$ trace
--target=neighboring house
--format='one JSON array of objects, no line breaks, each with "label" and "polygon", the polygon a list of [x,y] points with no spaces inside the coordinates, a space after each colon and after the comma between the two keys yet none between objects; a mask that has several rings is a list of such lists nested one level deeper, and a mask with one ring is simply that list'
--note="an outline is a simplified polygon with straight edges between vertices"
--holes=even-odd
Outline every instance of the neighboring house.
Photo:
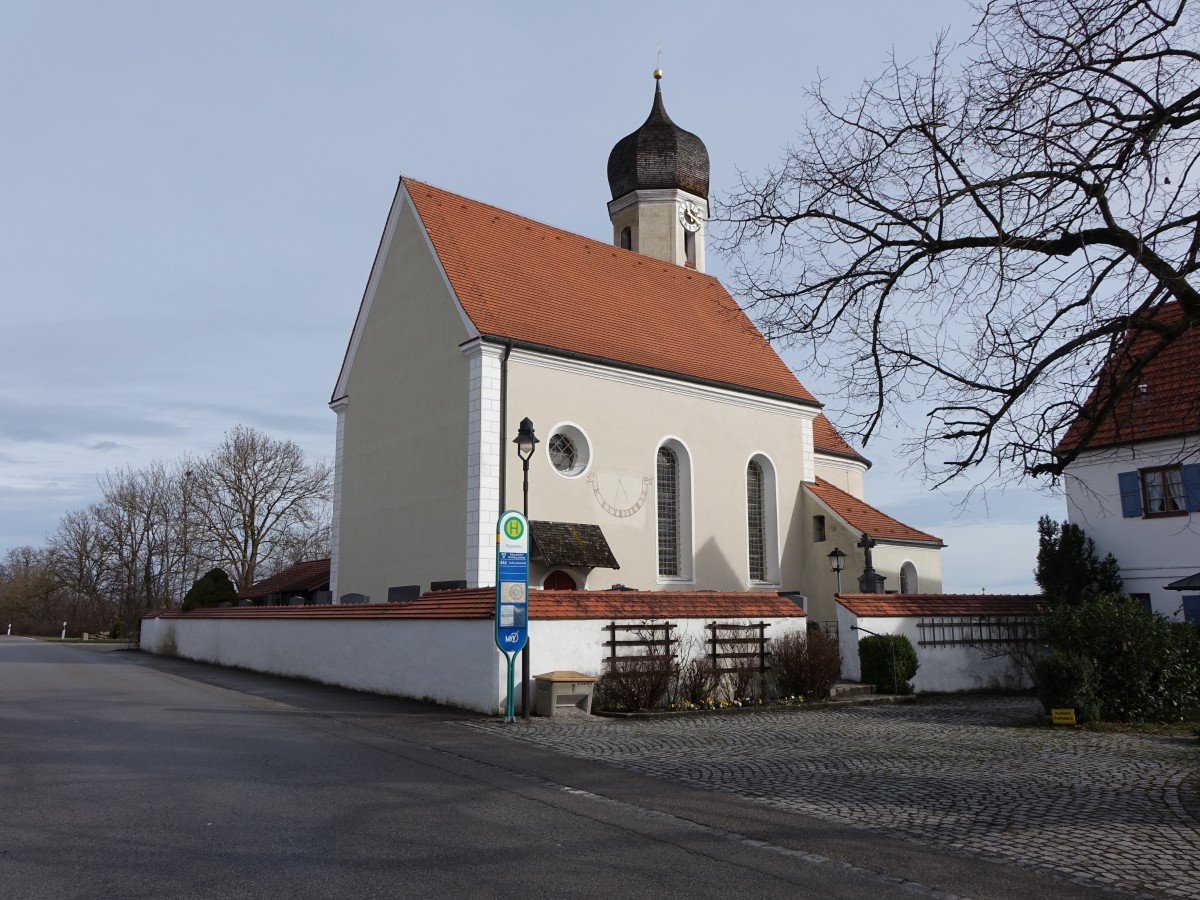
[{"label": "neighboring house", "polygon": [[239,601],[248,601],[254,605],[299,605],[316,602],[330,602],[329,586],[330,578],[330,559],[299,562],[278,573],[256,583],[247,590],[238,594]]},{"label": "neighboring house", "polygon": [[[1065,472],[1068,519],[1094,539],[1100,556],[1110,553],[1119,561],[1127,592],[1155,612],[1200,623],[1200,588],[1187,589],[1187,584],[1200,584],[1200,568],[1200,328],[1193,326],[1152,360],[1110,409],[1099,414],[1095,434]],[[1118,383],[1129,358],[1136,358],[1151,338],[1144,336],[1126,341],[1101,373],[1100,385]],[[1098,417],[1088,413],[1102,401],[1098,386],[1059,446],[1060,453],[1076,449],[1087,426]],[[1162,306],[1155,318],[1162,323],[1177,323],[1184,313],[1177,302]]]},{"label": "neighboring house", "polygon": [[940,589],[939,541],[861,504],[868,461],[844,441],[803,386],[718,281],[704,273],[709,169],[704,143],[669,120],[657,86],[649,119],[613,148],[608,165],[613,245],[603,244],[404,177],[396,192],[330,405],[337,415],[332,585],[334,597],[404,598],[434,586],[482,587],[494,582],[495,524],[502,511],[522,504],[522,466],[513,445],[522,418],[531,418],[540,442],[528,466],[529,502],[535,547],[530,583],[536,587],[593,589],[621,585],[648,591],[792,592],[809,596],[815,619],[834,619],[835,580],[825,555],[840,540],[850,578],[864,566],[857,533],[880,524],[879,570],[889,588],[914,578],[924,591]]}]

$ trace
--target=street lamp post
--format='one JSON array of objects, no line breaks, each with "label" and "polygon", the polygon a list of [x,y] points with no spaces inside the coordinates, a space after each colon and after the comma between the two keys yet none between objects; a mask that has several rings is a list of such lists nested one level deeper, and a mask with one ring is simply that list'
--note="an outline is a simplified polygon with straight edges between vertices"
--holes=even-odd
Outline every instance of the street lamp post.
[{"label": "street lamp post", "polygon": [[840,595],[841,589],[841,575],[845,568],[846,554],[836,547],[828,555],[831,567],[831,571],[835,573],[837,577],[837,591]]},{"label": "street lamp post", "polygon": [[[524,417],[520,423],[517,434],[513,441],[517,446],[517,453],[522,462],[523,472],[523,514],[528,522],[529,506],[529,463],[540,440],[535,436],[533,423],[529,417]],[[528,636],[522,652],[522,692],[521,707],[522,717],[528,719],[530,715],[528,692],[529,683],[531,678],[530,640]]]},{"label": "street lamp post", "polygon": [[517,435],[513,441],[517,446],[518,457],[522,460],[523,472],[523,513],[528,520],[528,496],[529,482],[528,477],[530,460],[536,449],[536,445],[539,441],[534,432],[534,427],[530,418],[524,417],[520,423]]}]

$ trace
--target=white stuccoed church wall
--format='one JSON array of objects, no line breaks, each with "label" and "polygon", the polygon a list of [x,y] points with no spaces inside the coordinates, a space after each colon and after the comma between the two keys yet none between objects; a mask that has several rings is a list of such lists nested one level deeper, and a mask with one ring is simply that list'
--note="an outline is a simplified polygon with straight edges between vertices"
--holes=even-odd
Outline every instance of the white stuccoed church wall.
[{"label": "white stuccoed church wall", "polygon": [[[148,652],[289,677],[295,677],[368,692],[430,700],[489,714],[503,713],[507,688],[506,663],[495,645],[492,619],[389,619],[219,618],[157,617],[142,620],[141,648]],[[531,675],[566,669],[599,676],[607,650],[607,620],[535,620],[530,622]],[[704,627],[711,619],[673,619],[675,635],[696,652],[703,652]],[[766,621],[768,637],[777,637],[791,630],[804,631],[804,617],[717,620],[736,623]],[[516,672],[519,704],[520,660]]]},{"label": "white stuccoed church wall", "polygon": [[[857,642],[868,634],[854,631],[851,626],[859,625],[881,635],[896,634],[907,636],[917,653],[919,668],[912,681],[915,692],[954,692],[992,690],[1019,690],[1031,687],[1029,679],[1006,658],[987,659],[980,649],[965,645],[921,646],[918,624],[922,617],[873,617],[861,619],[838,603],[838,633],[843,662],[842,677],[848,681],[861,681],[861,671]],[[879,685],[880,692],[890,691],[890,686]]]}]

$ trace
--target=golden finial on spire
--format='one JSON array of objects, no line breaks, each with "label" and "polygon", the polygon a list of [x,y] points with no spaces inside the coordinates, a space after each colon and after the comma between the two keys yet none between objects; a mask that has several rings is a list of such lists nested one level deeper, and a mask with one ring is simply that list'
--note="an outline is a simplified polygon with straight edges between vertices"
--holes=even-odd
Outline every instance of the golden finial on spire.
[{"label": "golden finial on spire", "polygon": [[657,49],[656,64],[656,68],[653,73],[654,80],[660,80],[663,76],[663,72],[661,68],[661,59],[662,49],[660,45]]}]

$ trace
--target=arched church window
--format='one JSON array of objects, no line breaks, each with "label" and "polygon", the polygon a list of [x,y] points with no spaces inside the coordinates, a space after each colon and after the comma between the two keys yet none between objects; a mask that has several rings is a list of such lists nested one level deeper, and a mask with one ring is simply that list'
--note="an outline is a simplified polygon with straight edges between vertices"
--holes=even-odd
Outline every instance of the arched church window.
[{"label": "arched church window", "polygon": [[900,573],[900,594],[909,594],[918,593],[918,577],[915,565],[911,561],[907,561],[901,566]]},{"label": "arched church window", "polygon": [[751,459],[747,467],[746,475],[747,485],[748,541],[749,572],[751,580],[762,581],[767,580],[765,545],[764,492],[764,482],[762,466],[756,461]]},{"label": "arched church window", "polygon": [[672,448],[664,446],[659,448],[657,459],[656,482],[657,504],[658,572],[659,576],[676,576],[680,575],[679,530],[680,521],[679,486],[679,468],[678,457]]},{"label": "arched church window", "polygon": [[620,235],[620,247],[624,249],[631,250],[632,248],[632,228],[628,226],[621,230]]}]

